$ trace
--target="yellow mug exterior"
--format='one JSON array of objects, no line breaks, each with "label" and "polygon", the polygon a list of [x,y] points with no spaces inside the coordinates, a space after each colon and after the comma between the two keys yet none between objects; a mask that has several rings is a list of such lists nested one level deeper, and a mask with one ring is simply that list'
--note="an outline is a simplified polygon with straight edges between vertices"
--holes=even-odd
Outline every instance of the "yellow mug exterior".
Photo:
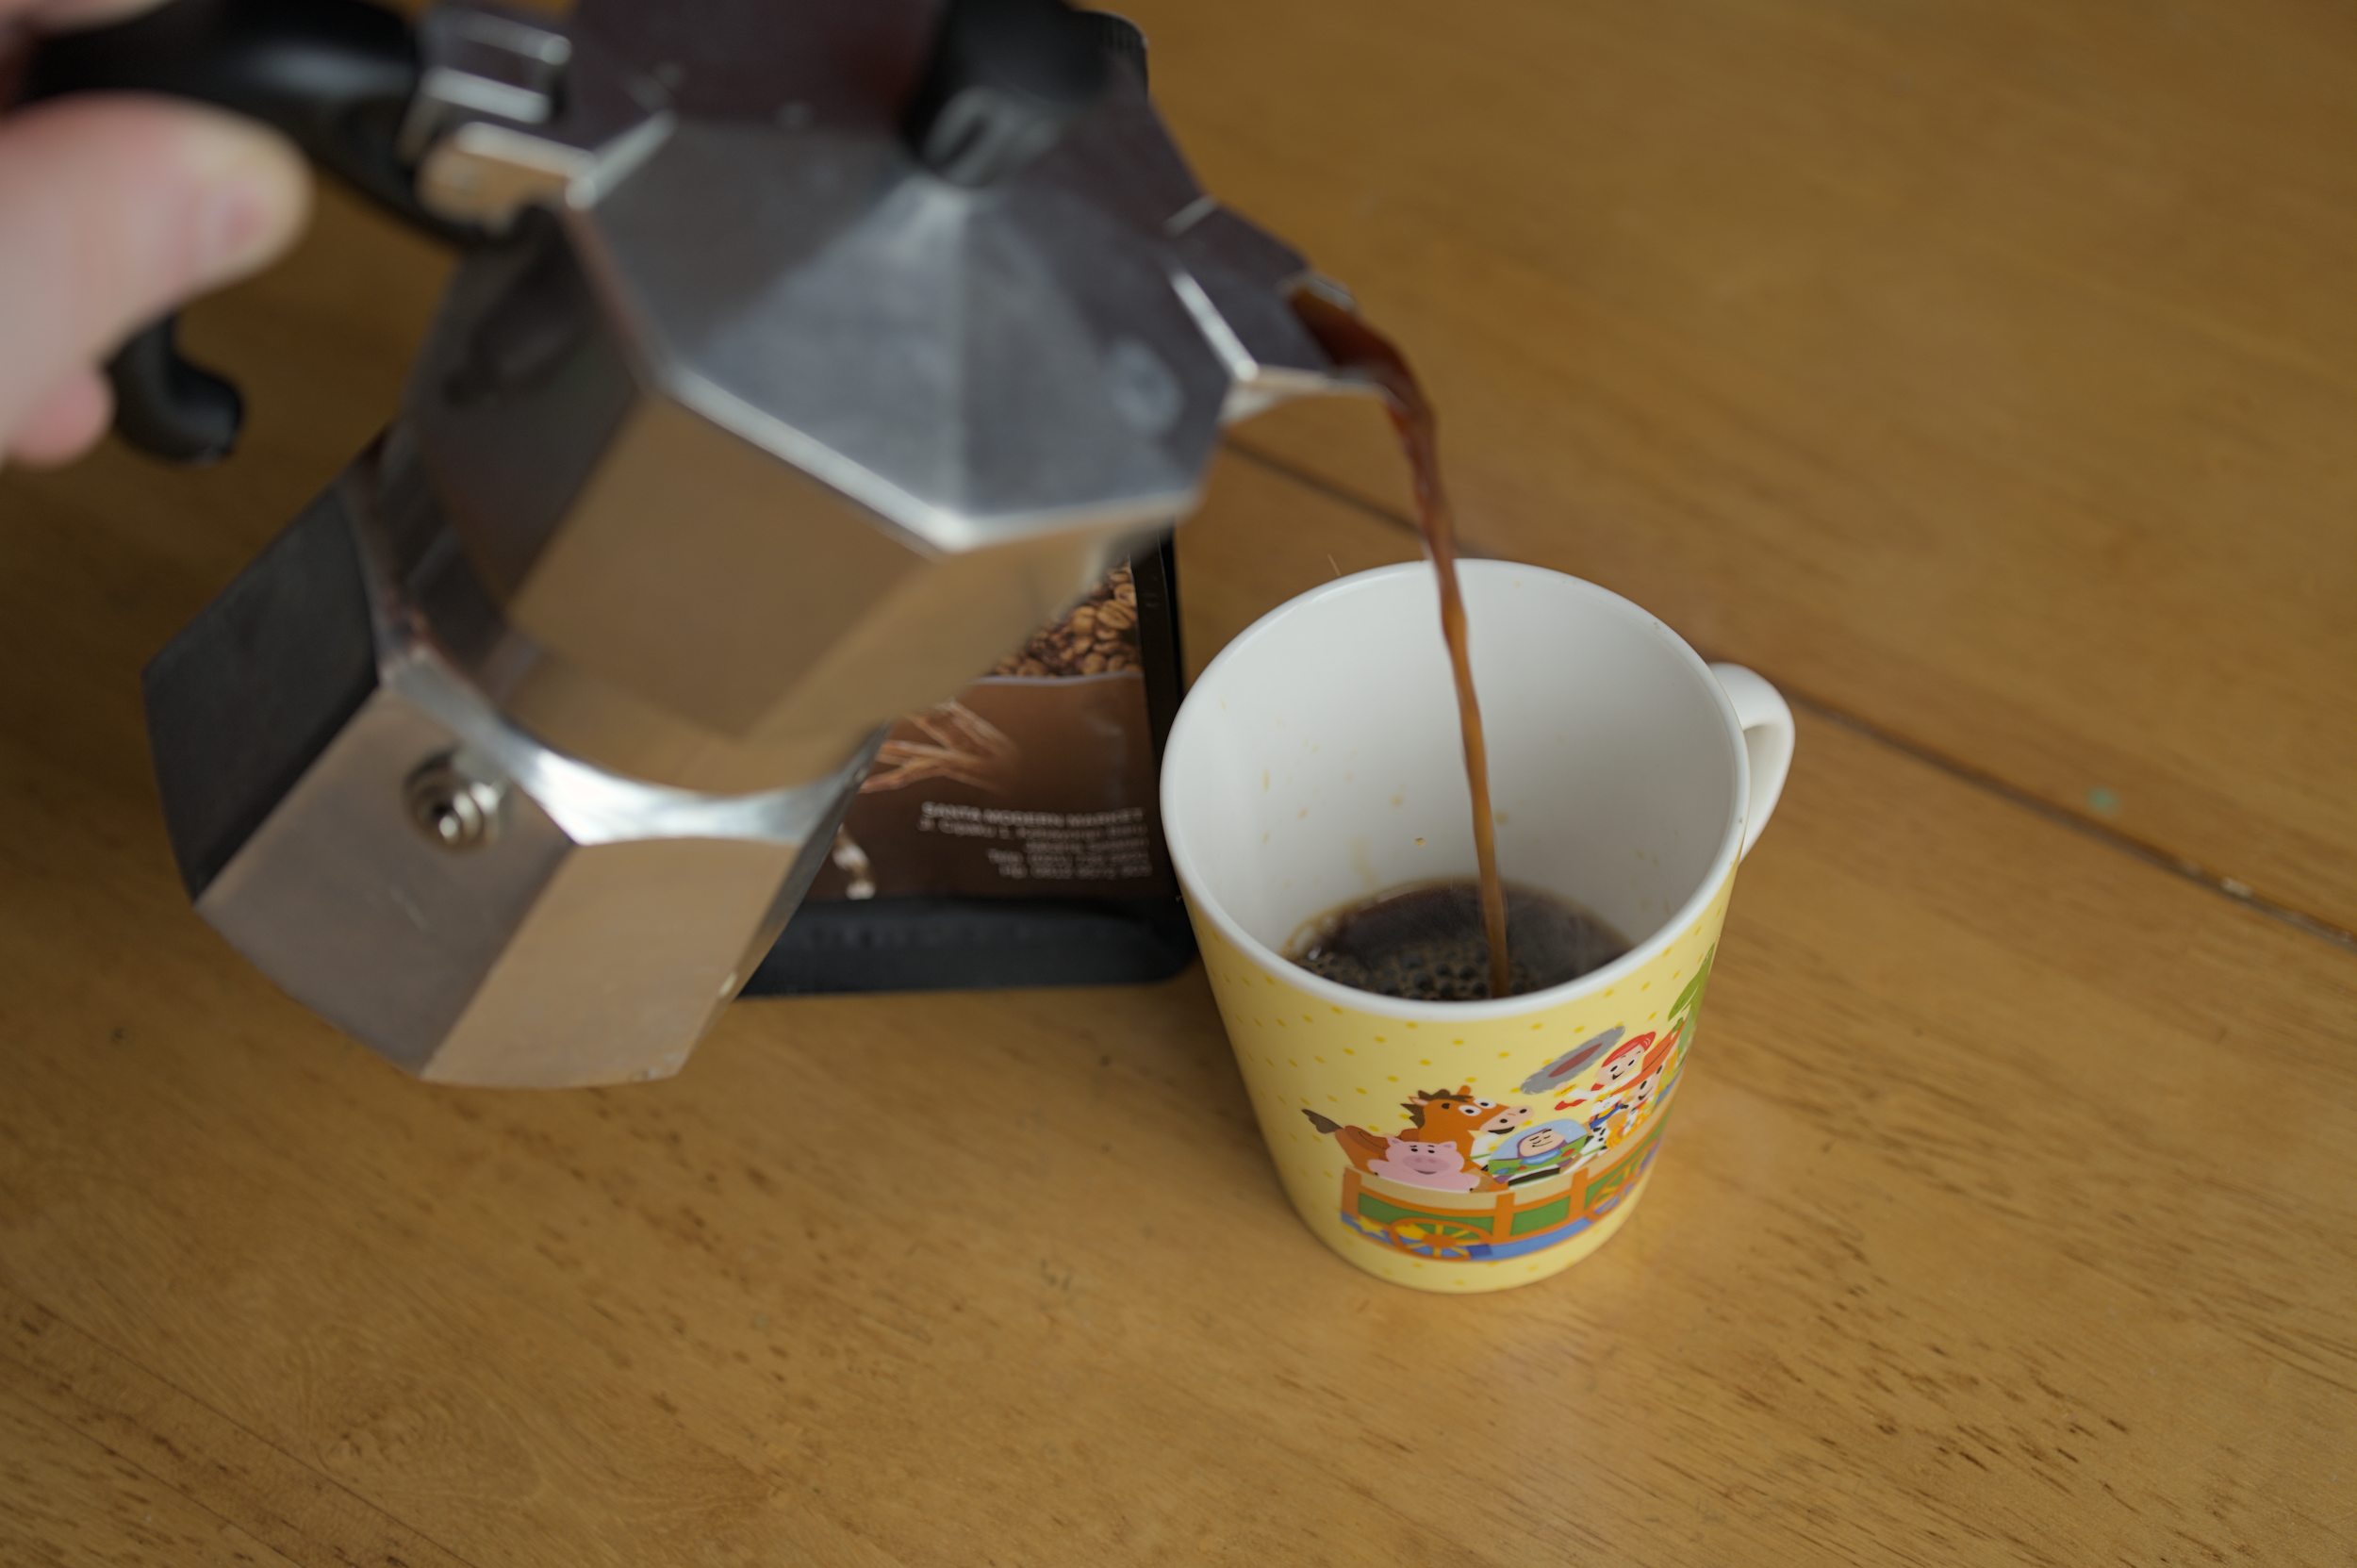
[{"label": "yellow mug exterior", "polygon": [[1272,966],[1231,944],[1198,908],[1193,916],[1210,980],[1260,1125],[1291,1202],[1314,1233],[1347,1262],[1397,1284],[1448,1294],[1499,1290],[1553,1276],[1593,1252],[1626,1222],[1654,1172],[1680,1088],[1734,879],[1732,868],[1699,914],[1665,940],[1657,933],[1634,968],[1614,967],[1514,1010],[1453,1019],[1405,1018],[1371,995],[1363,1008],[1309,993],[1291,965]]}]

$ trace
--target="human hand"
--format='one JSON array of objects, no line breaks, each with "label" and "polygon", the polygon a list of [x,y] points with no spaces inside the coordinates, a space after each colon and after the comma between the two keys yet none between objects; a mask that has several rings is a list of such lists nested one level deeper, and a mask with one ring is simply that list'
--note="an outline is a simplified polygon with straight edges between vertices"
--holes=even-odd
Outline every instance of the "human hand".
[{"label": "human hand", "polygon": [[[111,396],[99,368],[128,335],[189,297],[226,285],[261,268],[289,246],[308,215],[309,179],[298,153],[273,132],[219,110],[152,96],[106,94],[45,102],[0,114],[0,463],[55,464],[75,457],[98,439],[111,420]],[[147,8],[154,0],[0,0],[0,105],[8,100],[13,71],[38,34],[118,20]]]}]

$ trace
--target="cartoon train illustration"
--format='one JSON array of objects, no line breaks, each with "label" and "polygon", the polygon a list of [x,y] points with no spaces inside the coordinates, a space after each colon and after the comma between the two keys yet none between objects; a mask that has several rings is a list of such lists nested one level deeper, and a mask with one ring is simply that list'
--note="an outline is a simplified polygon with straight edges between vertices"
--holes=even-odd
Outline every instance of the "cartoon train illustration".
[{"label": "cartoon train illustration", "polygon": [[1450,1261],[1495,1261],[1533,1253],[1574,1238],[1604,1219],[1650,1169],[1666,1120],[1666,1104],[1627,1146],[1594,1163],[1519,1180],[1492,1191],[1442,1191],[1351,1166],[1343,1175],[1341,1216],[1344,1224],[1371,1241],[1425,1258]]},{"label": "cartoon train illustration", "polygon": [[[1561,1093],[1551,1109],[1571,1115],[1544,1121],[1539,1106],[1504,1103],[1475,1095],[1471,1085],[1411,1093],[1402,1106],[1409,1124],[1391,1134],[1342,1124],[1310,1107],[1301,1112],[1318,1132],[1330,1136],[1346,1163],[1342,1178],[1341,1216],[1345,1225],[1372,1242],[1429,1259],[1483,1263],[1521,1256],[1566,1242],[1589,1230],[1622,1203],[1651,1168],[1680,1073],[1688,1032],[1684,1016],[1670,1030],[1624,1041],[1619,1028],[1596,1036],[1524,1081],[1523,1094]],[[1700,975],[1680,1003],[1683,1015],[1699,991]]]}]

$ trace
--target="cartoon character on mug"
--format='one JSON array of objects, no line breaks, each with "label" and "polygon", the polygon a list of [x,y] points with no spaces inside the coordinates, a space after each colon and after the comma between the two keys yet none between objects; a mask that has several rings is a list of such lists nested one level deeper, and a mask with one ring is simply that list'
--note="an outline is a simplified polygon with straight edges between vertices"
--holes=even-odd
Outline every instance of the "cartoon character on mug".
[{"label": "cartoon character on mug", "polygon": [[1452,1142],[1417,1142],[1396,1135],[1389,1140],[1389,1152],[1369,1162],[1369,1171],[1408,1184],[1446,1191],[1471,1192],[1481,1186],[1482,1169],[1470,1163],[1464,1150]]},{"label": "cartoon character on mug", "polygon": [[1622,1145],[1654,1110],[1667,1082],[1685,1025],[1684,1020],[1661,1036],[1650,1031],[1616,1044],[1597,1064],[1591,1080],[1557,1102],[1556,1109],[1581,1114],[1600,1147]]},{"label": "cartoon character on mug", "polygon": [[[1445,1090],[1414,1093],[1402,1106],[1412,1122],[1395,1137],[1340,1123],[1306,1107],[1303,1114],[1318,1132],[1333,1136],[1345,1158],[1361,1172],[1401,1180],[1395,1170],[1413,1171],[1426,1178],[1470,1176],[1471,1185],[1453,1188],[1461,1191],[1495,1191],[1504,1185],[1480,1166],[1474,1156],[1477,1139],[1509,1134],[1530,1117],[1530,1108],[1506,1105],[1475,1097],[1469,1084],[1453,1092]],[[1445,1157],[1428,1151],[1431,1145],[1445,1145],[1458,1163],[1452,1170],[1424,1170]],[[1437,1186],[1435,1180],[1420,1180],[1410,1184]],[[1394,1148],[1404,1141],[1410,1148]]]},{"label": "cartoon character on mug", "polygon": [[1579,1166],[1606,1147],[1586,1126],[1576,1122],[1554,1121],[1522,1131],[1485,1161],[1485,1168],[1494,1177],[1508,1184],[1556,1174]]},{"label": "cartoon character on mug", "polygon": [[1656,1108],[1668,1080],[1685,1026],[1682,1022],[1647,1048],[1639,1067],[1639,1076],[1628,1091],[1621,1115],[1620,1137],[1624,1139]]}]

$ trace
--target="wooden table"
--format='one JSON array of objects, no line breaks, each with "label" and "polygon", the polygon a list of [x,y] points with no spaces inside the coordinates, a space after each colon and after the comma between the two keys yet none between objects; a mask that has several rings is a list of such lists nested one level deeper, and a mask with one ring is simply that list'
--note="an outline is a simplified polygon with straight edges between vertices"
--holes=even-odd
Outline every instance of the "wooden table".
[{"label": "wooden table", "polygon": [[[1972,770],[2345,933],[2357,927],[2357,13],[2306,0],[1815,5],[1789,0],[1676,0],[1639,7],[1515,0],[1455,18],[1425,0],[1267,0],[1256,6],[1135,0],[1157,45],[1155,80],[1210,188],[1276,222],[1413,348],[1447,421],[1453,484],[1477,540],[1605,582],[1904,746]],[[1378,421],[1307,406],[1244,435],[1247,445],[1327,484],[1389,503],[1400,493]]]},{"label": "wooden table", "polygon": [[[249,453],[216,473],[164,474],[114,453],[68,474],[0,478],[0,1564],[412,1568],[816,1563],[2346,1563],[2357,1560],[2357,995],[2350,503],[2357,491],[2357,33],[2332,8],[2281,0],[2163,8],[1502,5],[1460,25],[1426,6],[1146,2],[1161,87],[1208,176],[1346,274],[1432,369],[1476,536],[1615,583],[1805,696],[1799,769],[1739,898],[1672,1158],[1627,1233],[1555,1284],[1468,1301],[1414,1296],[1351,1271],[1306,1237],[1275,1189],[1199,974],[1151,989],[746,1004],[670,1084],[565,1096],[441,1092],[402,1080],[277,996],[187,913],[162,843],[137,708],[137,667],[381,419],[437,280],[435,258],[334,203],[305,256],[193,322],[255,395]],[[1327,575],[1413,553],[1376,420],[1284,416],[1241,440],[1181,548],[1195,653]]]}]

